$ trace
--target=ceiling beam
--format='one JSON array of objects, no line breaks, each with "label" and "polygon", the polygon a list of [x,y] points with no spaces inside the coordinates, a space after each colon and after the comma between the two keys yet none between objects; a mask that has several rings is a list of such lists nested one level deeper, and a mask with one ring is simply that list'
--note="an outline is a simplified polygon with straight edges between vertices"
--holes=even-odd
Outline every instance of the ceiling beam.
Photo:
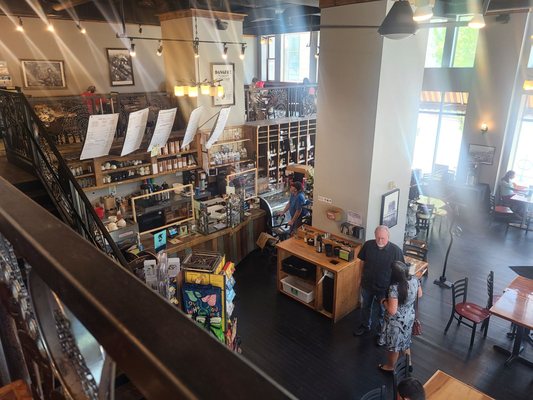
[{"label": "ceiling beam", "polygon": [[58,3],[51,8],[55,11],[61,11],[76,7],[76,6],[84,4],[89,2],[92,0],[61,0],[59,5]]}]

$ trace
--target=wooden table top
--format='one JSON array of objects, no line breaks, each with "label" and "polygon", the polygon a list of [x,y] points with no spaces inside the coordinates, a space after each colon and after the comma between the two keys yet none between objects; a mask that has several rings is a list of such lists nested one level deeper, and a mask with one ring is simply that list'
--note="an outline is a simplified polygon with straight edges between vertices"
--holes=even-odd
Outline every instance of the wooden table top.
[{"label": "wooden table top", "polygon": [[447,374],[438,369],[435,373],[424,385],[427,400],[447,400],[451,399],[472,400],[493,400],[493,398],[483,393],[469,385]]},{"label": "wooden table top", "polygon": [[505,290],[502,295],[490,310],[491,313],[504,319],[511,321],[528,329],[533,329],[533,280],[518,276],[511,283]]},{"label": "wooden table top", "polygon": [[522,194],[516,194],[511,197],[511,200],[517,201],[525,203],[532,204],[533,202],[533,196],[529,196]]},{"label": "wooden table top", "polygon": [[[347,261],[340,259],[337,257],[327,257],[324,252],[320,253],[316,252],[315,247],[311,246],[304,242],[304,240],[297,237],[293,237],[277,244],[278,249],[281,249],[293,254],[302,259],[331,271],[339,272],[357,262],[357,255],[360,249],[360,245],[359,244],[355,250],[354,261]],[[332,261],[337,263],[335,265]]]},{"label": "wooden table top", "polygon": [[428,196],[422,195],[418,197],[417,203],[420,204],[427,204],[434,205],[437,209],[442,207],[446,205],[445,201],[439,198]]},{"label": "wooden table top", "polygon": [[419,260],[415,258],[408,256],[404,256],[405,262],[415,266],[415,276],[419,279],[422,277],[429,265],[430,264],[426,261]]}]

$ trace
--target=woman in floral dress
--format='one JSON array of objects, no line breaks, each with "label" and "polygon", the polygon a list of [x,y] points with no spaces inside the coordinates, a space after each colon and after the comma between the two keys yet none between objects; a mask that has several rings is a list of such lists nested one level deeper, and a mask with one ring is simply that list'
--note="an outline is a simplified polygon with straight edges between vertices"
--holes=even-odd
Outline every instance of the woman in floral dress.
[{"label": "woman in floral dress", "polygon": [[417,279],[408,275],[408,267],[403,263],[399,261],[395,261],[392,265],[391,284],[389,288],[388,297],[381,302],[386,310],[384,326],[381,335],[387,349],[387,364],[379,364],[379,368],[385,371],[393,371],[395,365],[401,352],[409,354],[411,343],[412,329],[415,318],[415,299],[422,296],[422,290]]}]

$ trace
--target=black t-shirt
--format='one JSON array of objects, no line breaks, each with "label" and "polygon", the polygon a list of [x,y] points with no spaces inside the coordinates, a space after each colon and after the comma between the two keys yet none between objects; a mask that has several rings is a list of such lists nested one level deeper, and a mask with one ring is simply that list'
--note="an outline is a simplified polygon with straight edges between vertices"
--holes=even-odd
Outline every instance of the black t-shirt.
[{"label": "black t-shirt", "polygon": [[404,262],[404,257],[401,249],[393,243],[389,242],[383,249],[379,249],[375,240],[370,240],[365,242],[358,256],[364,262],[364,266],[362,278],[362,287],[368,290],[383,291],[387,290],[390,284],[391,272],[391,266],[394,261],[400,261]]}]

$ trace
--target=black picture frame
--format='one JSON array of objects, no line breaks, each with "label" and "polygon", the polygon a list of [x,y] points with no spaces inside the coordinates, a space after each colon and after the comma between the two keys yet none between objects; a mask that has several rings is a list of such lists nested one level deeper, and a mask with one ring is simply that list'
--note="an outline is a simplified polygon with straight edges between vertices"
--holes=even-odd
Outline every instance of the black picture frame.
[{"label": "black picture frame", "polygon": [[65,76],[64,60],[20,60],[22,70],[23,86],[28,89],[43,89],[47,90],[52,89],[63,89],[67,88]]},{"label": "black picture frame", "polygon": [[400,193],[400,189],[394,189],[382,195],[382,199],[380,221],[380,225],[384,225],[390,228],[398,224],[398,220],[399,200]]},{"label": "black picture frame", "polygon": [[494,161],[495,152],[497,147],[483,145],[473,144],[469,144],[468,154],[470,162],[480,164],[492,165]]},{"label": "black picture frame", "polygon": [[110,77],[111,86],[135,86],[132,59],[128,49],[124,48],[106,48]]}]

